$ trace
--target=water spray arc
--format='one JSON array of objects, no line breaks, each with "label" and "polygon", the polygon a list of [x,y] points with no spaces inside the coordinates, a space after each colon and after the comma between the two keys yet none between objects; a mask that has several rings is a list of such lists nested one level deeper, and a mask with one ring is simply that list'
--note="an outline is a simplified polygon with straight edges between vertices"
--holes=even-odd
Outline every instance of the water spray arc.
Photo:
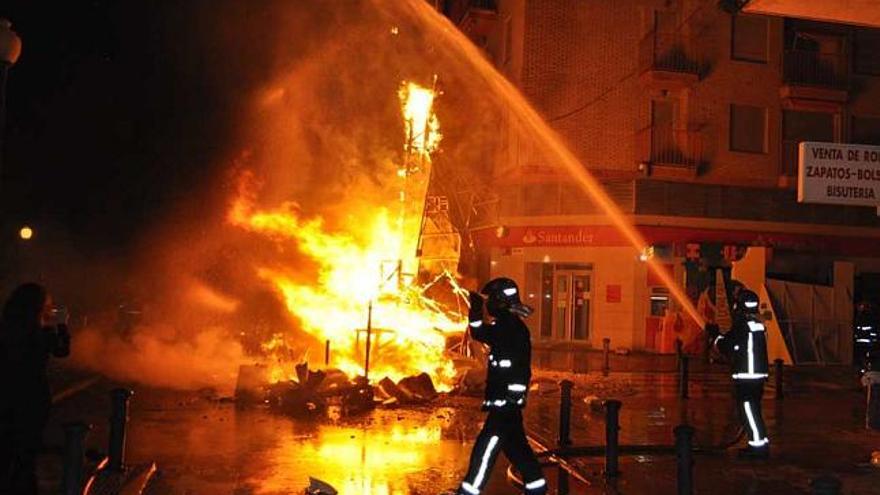
[{"label": "water spray arc", "polygon": [[[624,214],[611,199],[599,183],[563,142],[561,138],[528,102],[514,85],[498,72],[479,49],[445,17],[432,8],[429,3],[421,0],[403,0],[400,4],[406,7],[409,16],[427,32],[434,33],[438,43],[454,51],[459,59],[469,64],[475,77],[479,77],[486,86],[489,94],[496,95],[519,121],[536,139],[545,152],[557,160],[578,184],[595,202],[633,248],[633,259],[647,251],[648,244],[641,234],[628,220]],[[668,289],[684,311],[701,327],[705,325],[704,320],[680,286],[655,258],[648,257],[644,261]]]}]

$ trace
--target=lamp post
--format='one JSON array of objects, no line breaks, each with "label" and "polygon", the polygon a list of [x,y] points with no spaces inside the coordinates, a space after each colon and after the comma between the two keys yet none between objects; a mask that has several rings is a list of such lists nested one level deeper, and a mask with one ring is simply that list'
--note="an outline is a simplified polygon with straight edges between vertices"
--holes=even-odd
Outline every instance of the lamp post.
[{"label": "lamp post", "polygon": [[0,18],[0,181],[2,181],[4,148],[6,101],[6,84],[9,68],[16,63],[21,52],[22,46],[21,40],[16,33],[12,30],[12,26],[10,21],[4,18]]}]

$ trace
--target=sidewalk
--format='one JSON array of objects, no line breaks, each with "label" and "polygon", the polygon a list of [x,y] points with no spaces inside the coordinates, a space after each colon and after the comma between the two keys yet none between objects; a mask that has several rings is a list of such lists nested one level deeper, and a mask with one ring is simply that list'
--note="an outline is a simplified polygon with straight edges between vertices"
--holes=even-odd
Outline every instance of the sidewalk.
[{"label": "sidewalk", "polygon": [[[880,449],[880,433],[864,429],[864,390],[858,387],[854,372],[848,368],[788,368],[784,401],[776,401],[771,379],[763,404],[771,441],[772,459],[763,463],[736,460],[735,449],[714,454],[696,454],[694,471],[696,492],[716,495],[752,493],[809,493],[809,481],[823,474],[832,474],[842,480],[846,494],[877,493],[880,471],[869,464],[871,452]],[[678,399],[678,379],[675,373],[613,373],[607,377],[597,374],[575,375],[575,388],[573,392],[572,437],[575,445],[605,445],[604,412],[589,409],[582,399],[589,395],[622,400],[620,445],[655,444],[674,445],[672,429],[685,421],[696,429],[695,444],[705,447],[722,445],[733,438],[738,425],[731,394],[731,384],[724,372],[691,374],[690,399]],[[676,468],[674,455],[620,457],[622,475],[616,489],[626,493],[676,493]],[[526,415],[529,431],[546,445],[555,446],[557,436],[559,392],[534,397]],[[600,492],[615,493],[614,487],[603,487],[602,470],[604,458],[579,458],[572,460]],[[540,373],[538,379],[548,378],[547,373]]]}]

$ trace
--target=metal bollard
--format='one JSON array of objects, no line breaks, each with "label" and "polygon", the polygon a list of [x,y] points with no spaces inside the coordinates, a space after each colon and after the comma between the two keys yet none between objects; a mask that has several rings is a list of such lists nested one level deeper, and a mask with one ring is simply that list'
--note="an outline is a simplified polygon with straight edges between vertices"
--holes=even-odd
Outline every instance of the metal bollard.
[{"label": "metal bollard", "polygon": [[783,383],[783,379],[784,361],[781,359],[774,359],[775,369],[775,373],[774,373],[776,392],[776,399],[781,401],[784,397]]},{"label": "metal bollard", "polygon": [[684,356],[683,349],[683,342],[680,338],[676,338],[674,343],[677,362],[680,365],[682,357]]},{"label": "metal bollard", "polygon": [[112,404],[110,423],[108,454],[108,469],[116,471],[123,471],[125,467],[124,463],[125,459],[126,430],[128,419],[129,400],[133,393],[132,391],[122,388],[117,388],[110,392]]},{"label": "metal bollard", "polygon": [[622,403],[617,400],[605,400],[606,412],[606,436],[605,459],[605,476],[611,478],[619,476],[618,462],[619,452],[619,414]]},{"label": "metal bollard", "polygon": [[685,399],[689,399],[689,358],[686,356],[681,356],[680,360],[679,373],[679,386],[680,398]]},{"label": "metal bollard", "polygon": [[560,383],[561,394],[560,399],[559,424],[558,437],[558,444],[561,448],[572,444],[570,433],[570,426],[572,402],[571,394],[573,382],[563,379]]},{"label": "metal bollard", "polygon": [[325,343],[325,354],[324,359],[325,363],[325,367],[329,367],[330,353],[330,341],[328,338]]},{"label": "metal bollard", "polygon": [[826,476],[821,476],[811,481],[810,484],[813,495],[839,495],[843,484],[835,477],[828,475]]},{"label": "metal bollard", "polygon": [[608,337],[602,339],[603,345],[603,374],[607,376],[610,372],[610,338],[606,338]]},{"label": "metal bollard", "polygon": [[677,461],[677,495],[693,495],[693,467],[694,463],[692,445],[694,432],[694,428],[687,424],[677,426],[674,430],[676,455]]},{"label": "metal bollard", "polygon": [[65,448],[62,483],[60,490],[61,495],[79,495],[82,493],[84,477],[84,471],[85,439],[92,426],[82,422],[74,422],[63,424],[65,439]]}]

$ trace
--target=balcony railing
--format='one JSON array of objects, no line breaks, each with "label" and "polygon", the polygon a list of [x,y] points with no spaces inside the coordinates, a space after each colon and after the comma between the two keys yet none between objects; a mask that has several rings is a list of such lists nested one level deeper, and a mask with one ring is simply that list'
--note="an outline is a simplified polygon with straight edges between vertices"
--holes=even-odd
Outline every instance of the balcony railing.
[{"label": "balcony railing", "polygon": [[847,61],[843,54],[824,53],[802,50],[786,50],[783,59],[783,73],[784,83],[792,85],[814,86],[838,89],[844,89],[848,86]]},{"label": "balcony railing", "polygon": [[640,68],[642,72],[651,70],[696,75],[700,75],[705,67],[705,61],[698,48],[698,44],[693,43],[691,39],[679,33],[661,33],[653,30],[641,40],[640,47]]},{"label": "balcony railing", "polygon": [[703,136],[699,130],[681,129],[662,126],[651,126],[640,131],[637,136],[641,155],[644,161],[649,162],[652,167],[675,167],[689,170],[696,173],[703,160]]}]

